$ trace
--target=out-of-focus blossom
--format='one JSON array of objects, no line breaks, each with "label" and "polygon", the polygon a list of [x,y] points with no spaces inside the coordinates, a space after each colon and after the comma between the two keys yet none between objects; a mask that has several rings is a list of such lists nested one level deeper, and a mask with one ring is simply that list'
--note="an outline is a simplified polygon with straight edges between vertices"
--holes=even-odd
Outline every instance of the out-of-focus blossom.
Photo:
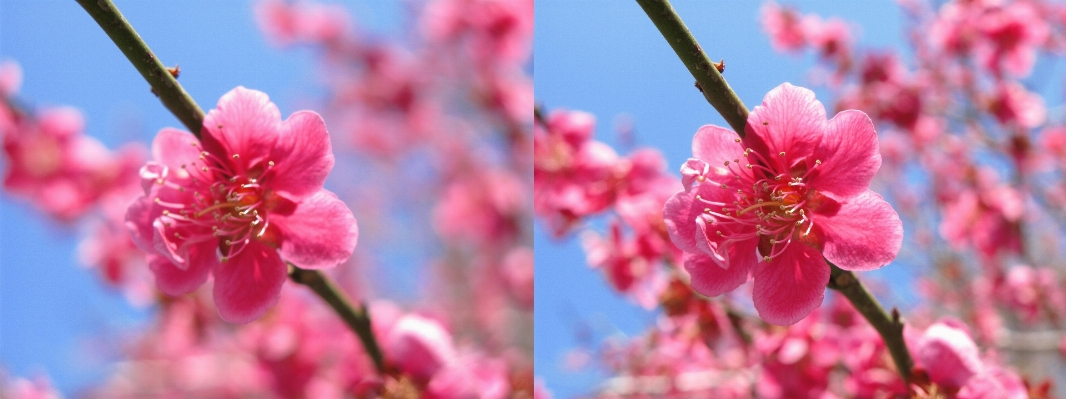
[{"label": "out-of-focus blossom", "polygon": [[70,222],[91,210],[98,201],[112,190],[126,185],[136,180],[136,166],[144,161],[143,149],[136,145],[129,145],[113,154],[97,140],[83,134],[84,120],[80,111],[68,107],[42,110],[36,117],[23,116],[15,121],[15,126],[3,132],[4,151],[8,161],[4,179],[4,188],[15,195],[29,200],[48,215],[64,222]]}]

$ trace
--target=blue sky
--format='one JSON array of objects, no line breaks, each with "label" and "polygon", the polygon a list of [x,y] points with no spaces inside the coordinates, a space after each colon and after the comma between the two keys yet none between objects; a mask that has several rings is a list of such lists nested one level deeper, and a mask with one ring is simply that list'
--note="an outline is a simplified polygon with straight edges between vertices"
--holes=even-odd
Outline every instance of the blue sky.
[{"label": "blue sky", "polygon": [[[99,283],[93,272],[79,267],[74,256],[81,226],[63,226],[46,221],[27,204],[6,194],[0,195],[0,364],[11,374],[25,377],[44,372],[67,395],[105,375],[108,355],[101,340],[115,340],[149,319],[151,309],[133,309],[122,296]],[[86,133],[114,148],[130,140],[147,144],[160,128],[181,126],[150,92],[147,84],[90,17],[75,2],[67,0],[0,0],[0,59],[13,59],[21,63],[25,76],[19,99],[37,107],[67,105],[79,108],[86,115]],[[182,66],[181,83],[202,108],[210,109],[224,93],[239,85],[267,92],[285,115],[295,112],[294,106],[315,93],[317,75],[311,50],[280,50],[268,44],[257,29],[249,1],[146,2],[115,0],[118,7],[165,64]],[[361,29],[390,34],[399,34],[403,16],[395,2],[378,1],[348,4]]]},{"label": "blue sky", "polygon": [[[664,154],[672,174],[691,153],[691,139],[696,130],[704,124],[728,126],[693,86],[693,78],[635,2],[538,0],[535,13],[535,97],[547,109],[563,108],[587,111],[597,116],[597,137],[625,153],[617,144],[614,127],[616,116],[625,115],[634,122],[636,145],[657,148]],[[536,279],[535,338],[536,371],[559,399],[592,392],[605,376],[595,368],[576,373],[562,367],[566,352],[583,344],[599,344],[606,336],[636,336],[654,322],[656,315],[628,302],[609,288],[600,272],[589,269],[576,236],[554,241],[539,224],[535,230]],[[810,87],[808,71],[815,64],[813,56],[782,55],[773,51],[758,22],[759,2],[674,1],[676,9],[712,60],[726,59],[725,77],[749,108],[760,103],[764,94],[784,82]],[[899,48],[903,18],[894,2],[843,1],[791,2],[804,12],[816,12],[824,17],[839,16],[853,23],[862,46]],[[815,90],[821,100],[828,102],[825,90]]]}]

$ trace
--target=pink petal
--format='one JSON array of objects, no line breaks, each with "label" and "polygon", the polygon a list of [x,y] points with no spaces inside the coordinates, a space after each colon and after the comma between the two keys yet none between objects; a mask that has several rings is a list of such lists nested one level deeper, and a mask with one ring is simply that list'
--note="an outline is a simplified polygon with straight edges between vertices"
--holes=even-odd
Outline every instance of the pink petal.
[{"label": "pink petal", "polygon": [[327,176],[334,164],[334,158],[329,137],[323,120],[318,114],[310,111],[300,111],[290,116],[283,124],[270,160],[274,162],[275,176],[270,183],[273,189],[286,193],[290,198],[297,199],[313,194],[322,188]]},{"label": "pink petal", "polygon": [[282,235],[280,252],[284,259],[302,268],[317,269],[333,267],[346,261],[352,254],[357,243],[358,231],[356,220],[347,206],[332,193],[326,190],[321,190],[299,202],[293,214],[272,216],[270,220],[277,225]]},{"label": "pink petal", "polygon": [[808,89],[785,83],[770,91],[764,98],[762,105],[755,107],[749,115],[744,144],[760,154],[770,155],[770,162],[781,159],[778,154],[782,151],[786,153],[785,163],[781,165],[766,165],[776,170],[788,170],[799,157],[810,155],[824,135],[826,122],[825,109],[821,102],[817,101],[813,92]]},{"label": "pink petal", "polygon": [[903,236],[903,228],[898,214],[880,195],[867,189],[858,195],[850,198],[840,204],[840,209],[833,215],[825,215],[814,212],[813,217],[815,226],[821,229],[824,236],[823,256],[844,270],[863,271],[876,269],[893,261],[901,247]]},{"label": "pink petal", "polygon": [[697,218],[703,214],[707,205],[695,197],[699,195],[708,200],[722,202],[734,200],[732,195],[728,190],[709,184],[701,184],[690,190],[676,193],[664,204],[663,215],[671,240],[679,249],[689,253],[705,253],[704,249],[696,240],[701,233],[697,224]]},{"label": "pink petal", "polygon": [[216,107],[205,116],[202,138],[204,149],[220,157],[229,157],[236,154],[240,156],[240,163],[246,165],[267,161],[279,134],[281,118],[280,112],[264,92],[238,87],[223,95]]},{"label": "pink petal", "polygon": [[153,253],[147,254],[150,269],[154,273],[157,285],[160,291],[171,296],[177,296],[186,294],[195,290],[206,281],[210,272],[215,269],[219,262],[213,245],[201,245],[190,248],[190,258],[187,269],[180,269],[166,258]]},{"label": "pink petal", "polygon": [[172,128],[164,128],[157,135],[153,141],[152,146],[152,153],[155,161],[172,169],[180,167],[187,164],[191,168],[194,163],[199,163],[199,157],[201,152],[198,148],[200,141],[190,133]]},{"label": "pink petal", "polygon": [[871,119],[863,111],[847,110],[838,114],[828,122],[826,132],[813,155],[814,160],[808,160],[811,165],[816,159],[822,163],[815,167],[817,174],[811,177],[810,184],[811,188],[833,194],[840,198],[854,196],[868,189],[871,181],[881,164],[881,158],[876,133]]},{"label": "pink petal", "polygon": [[744,150],[737,133],[724,128],[712,125],[704,125],[698,130],[693,139],[692,148],[694,157],[705,161],[713,166],[721,167],[725,161],[731,161],[735,159],[742,159]]},{"label": "pink petal", "polygon": [[126,225],[131,234],[131,238],[136,246],[143,251],[151,253],[154,252],[154,240],[155,230],[152,225],[154,219],[153,215],[159,213],[153,213],[152,208],[155,205],[148,196],[144,196],[133,202],[128,209],[126,215]]},{"label": "pink petal", "polygon": [[260,317],[278,301],[282,286],[287,277],[287,267],[275,250],[253,239],[249,241],[246,248],[236,256],[217,266],[214,272],[215,280],[213,296],[221,318],[232,323],[247,323]]},{"label": "pink petal", "polygon": [[736,243],[729,248],[729,254],[730,264],[728,269],[719,266],[713,258],[702,254],[692,255],[686,255],[685,267],[691,276],[691,284],[694,290],[706,296],[716,296],[733,290],[748,280],[757,262],[756,252],[757,240],[750,240]]},{"label": "pink petal", "polygon": [[768,262],[760,262],[755,268],[753,294],[755,308],[763,319],[772,324],[785,326],[794,324],[808,315],[821,304],[830,275],[830,268],[816,249],[800,243],[792,243],[782,254]]},{"label": "pink petal", "polygon": [[693,185],[698,181],[705,178],[710,169],[708,164],[704,161],[702,159],[690,158],[681,166],[682,183],[685,190],[690,190]]},{"label": "pink petal", "polygon": [[963,386],[973,376],[982,372],[983,366],[979,356],[979,351],[976,345],[966,332],[943,323],[937,323],[927,329],[919,341],[916,353],[918,360],[926,369],[932,382],[949,389],[957,389]]}]

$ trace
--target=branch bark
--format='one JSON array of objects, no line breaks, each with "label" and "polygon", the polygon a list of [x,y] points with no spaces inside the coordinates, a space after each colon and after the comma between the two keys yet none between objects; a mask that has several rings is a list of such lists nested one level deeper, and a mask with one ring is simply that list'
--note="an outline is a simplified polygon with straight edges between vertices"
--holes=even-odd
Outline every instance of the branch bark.
[{"label": "branch bark", "polygon": [[204,113],[191,97],[181,86],[124,17],[111,0],[76,0],[98,24],[148,83],[168,110],[178,118],[196,137],[200,138]]},{"label": "branch bark", "polygon": [[[204,115],[202,110],[176,80],[124,17],[111,0],[76,0],[100,26],[149,84],[163,103],[196,137],[200,138]],[[370,317],[365,305],[361,304],[358,308],[354,307],[335,284],[326,276],[319,271],[300,269],[290,264],[289,276],[294,282],[307,286],[330,305],[333,309],[358,336],[379,373],[383,373],[385,369],[382,352],[371,329]]]},{"label": "branch bark", "polygon": [[367,307],[362,304],[357,308],[352,306],[350,301],[346,298],[341,290],[326,276],[319,271],[302,269],[289,264],[289,276],[295,282],[306,286],[327,302],[330,306],[359,337],[366,351],[371,358],[378,372],[382,374],[385,370],[383,354],[371,329],[371,320]]},{"label": "branch bark", "polygon": [[748,109],[730,87],[712,61],[708,57],[676,12],[668,0],[636,0],[695,79],[697,87],[702,93],[704,97],[723,117],[732,128],[743,138],[747,121]]},{"label": "branch bark", "polygon": [[[707,101],[717,110],[740,137],[744,137],[749,112],[696,41],[668,0],[636,0],[693,76]],[[852,272],[843,270],[827,260],[831,268],[831,278],[827,288],[836,290],[846,297],[864,317],[878,332],[889,350],[900,374],[905,382],[910,380],[913,363],[910,353],[903,338],[903,320],[896,308],[890,315],[870,292]]]}]

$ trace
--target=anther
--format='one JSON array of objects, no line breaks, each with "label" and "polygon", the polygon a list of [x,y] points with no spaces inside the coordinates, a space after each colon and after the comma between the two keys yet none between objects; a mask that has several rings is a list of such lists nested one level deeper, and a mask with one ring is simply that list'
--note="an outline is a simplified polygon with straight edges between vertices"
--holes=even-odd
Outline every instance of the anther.
[{"label": "anther", "polygon": [[779,156],[785,156],[785,152],[783,151],[779,153]]},{"label": "anther", "polygon": [[275,165],[274,161],[268,161],[268,167],[273,167]]},{"label": "anther", "polygon": [[763,261],[769,262],[771,259],[771,257],[769,256],[763,256]]},{"label": "anther", "polygon": [[735,140],[734,138],[734,142],[739,143],[741,142],[741,139],[740,138],[736,138]]},{"label": "anther", "polygon": [[233,159],[237,159],[239,158],[239,154],[233,154],[232,157]]}]

